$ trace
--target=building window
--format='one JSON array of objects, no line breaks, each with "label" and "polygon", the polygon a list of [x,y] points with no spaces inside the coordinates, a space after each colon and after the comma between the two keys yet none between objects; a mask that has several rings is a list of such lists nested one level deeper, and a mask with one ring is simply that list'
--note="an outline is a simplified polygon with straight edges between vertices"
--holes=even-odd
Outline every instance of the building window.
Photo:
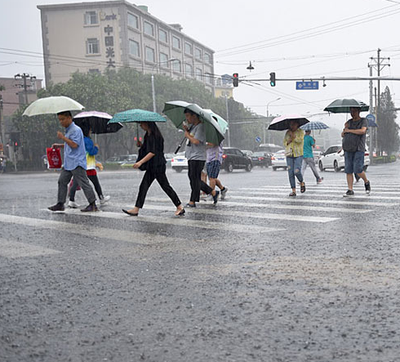
[{"label": "building window", "polygon": [[84,15],[84,24],[87,25],[94,25],[99,23],[98,21],[98,17],[96,12],[94,11],[86,11]]},{"label": "building window", "polygon": [[190,77],[193,77],[193,66],[189,64],[185,63],[185,74]]},{"label": "building window", "polygon": [[139,23],[138,18],[137,16],[130,13],[128,13],[128,26],[132,27],[133,28],[138,29],[139,27]]},{"label": "building window", "polygon": [[196,59],[200,59],[201,61],[202,57],[202,54],[201,49],[200,49],[196,47],[195,50],[195,55]]},{"label": "building window", "polygon": [[129,54],[134,56],[136,57],[140,57],[140,50],[139,43],[135,41],[130,39],[129,42]]},{"label": "building window", "polygon": [[154,36],[154,25],[150,23],[145,21],[144,24],[144,33],[151,36]]},{"label": "building window", "polygon": [[172,38],[172,46],[177,49],[181,49],[181,40],[178,38],[174,36]]},{"label": "building window", "polygon": [[98,69],[89,69],[89,73],[96,74],[101,74],[100,70]]},{"label": "building window", "polygon": [[204,53],[204,62],[210,64],[211,64],[211,58],[210,54],[206,53]]},{"label": "building window", "polygon": [[169,68],[168,55],[164,53],[160,53],[159,58],[160,66],[165,68]]},{"label": "building window", "polygon": [[100,53],[99,44],[99,40],[95,38],[88,38],[86,42],[86,53],[89,54],[98,54]]},{"label": "building window", "polygon": [[196,80],[203,82],[201,81],[203,81],[202,70],[200,68],[196,68]]},{"label": "building window", "polygon": [[155,63],[155,53],[154,49],[146,46],[146,61],[147,61]]},{"label": "building window", "polygon": [[205,79],[206,83],[211,84],[212,84],[212,75],[209,73],[205,73]]},{"label": "building window", "polygon": [[162,29],[159,29],[159,40],[165,43],[168,43],[168,33]]},{"label": "building window", "polygon": [[185,53],[191,55],[193,54],[193,48],[191,44],[186,42],[185,43]]},{"label": "building window", "polygon": [[177,60],[174,60],[170,63],[172,63],[172,68],[174,72],[181,72],[181,61]]}]

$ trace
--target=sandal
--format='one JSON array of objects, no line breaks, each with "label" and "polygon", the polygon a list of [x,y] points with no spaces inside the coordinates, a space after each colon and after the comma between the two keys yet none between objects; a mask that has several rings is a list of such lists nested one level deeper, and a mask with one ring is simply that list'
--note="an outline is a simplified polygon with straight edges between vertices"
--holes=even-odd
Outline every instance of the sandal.
[{"label": "sandal", "polygon": [[306,191],[306,187],[304,182],[302,186],[301,184],[301,193],[304,193]]}]

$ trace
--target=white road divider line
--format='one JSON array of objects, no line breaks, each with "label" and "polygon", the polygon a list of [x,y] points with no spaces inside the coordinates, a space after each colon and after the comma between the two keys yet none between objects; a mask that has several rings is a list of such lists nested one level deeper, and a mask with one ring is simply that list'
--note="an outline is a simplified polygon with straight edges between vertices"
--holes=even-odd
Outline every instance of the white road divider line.
[{"label": "white road divider line", "polygon": [[[144,245],[160,243],[174,243],[178,238],[167,237],[153,234],[140,232],[114,229],[84,225],[68,222],[25,217],[12,215],[0,214],[0,222],[10,223],[20,225],[46,229],[52,229],[64,233],[69,233],[82,235],[90,237],[109,239],[117,241],[121,241]],[[87,214],[79,211],[80,215],[84,215]],[[96,212],[96,214],[100,214],[103,212]]]},{"label": "white road divider line", "polygon": [[164,224],[178,226],[209,229],[230,231],[255,234],[263,233],[267,233],[279,231],[283,231],[286,229],[280,228],[266,227],[255,225],[232,224],[227,222],[212,222],[196,220],[191,220],[185,217],[178,217],[172,216],[168,217],[143,215],[144,211],[139,217],[132,217],[123,213],[107,212],[97,212],[95,213],[83,213],[84,216],[100,217],[116,219],[124,219],[133,222],[146,222],[158,224]]},{"label": "white road divider line", "polygon": [[60,251],[48,248],[30,244],[0,238],[0,256],[11,259],[30,257],[44,256],[57,254],[61,253]]}]

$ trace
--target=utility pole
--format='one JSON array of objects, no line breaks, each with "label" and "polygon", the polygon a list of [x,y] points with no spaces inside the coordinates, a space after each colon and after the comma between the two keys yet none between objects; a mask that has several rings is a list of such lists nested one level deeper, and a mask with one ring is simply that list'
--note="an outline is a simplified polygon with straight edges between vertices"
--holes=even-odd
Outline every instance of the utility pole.
[{"label": "utility pole", "polygon": [[[370,58],[373,63],[369,64],[370,70],[370,77],[372,77],[372,68],[376,69],[377,73],[378,80],[377,87],[377,95],[375,103],[376,106],[375,111],[375,115],[377,124],[379,124],[379,121],[378,116],[380,113],[380,100],[381,96],[380,87],[380,80],[381,70],[383,70],[386,66],[390,66],[390,58],[382,58],[380,54],[382,50],[378,48],[377,53],[377,58]],[[372,110],[371,106],[372,100],[372,79],[370,82],[370,110]],[[379,131],[376,131],[376,146],[377,144],[377,132]],[[370,140],[370,145],[372,144]],[[372,150],[369,151],[372,152]]]},{"label": "utility pole", "polygon": [[6,146],[5,133],[5,129],[3,121],[3,102],[2,95],[0,95],[0,125],[1,141],[3,149],[2,153],[4,154]]},{"label": "utility pole", "polygon": [[[14,77],[15,80],[23,79],[23,85],[16,85],[23,88],[24,90],[24,104],[26,104],[26,106],[29,102],[28,99],[28,95],[27,91],[28,87],[32,87],[32,81],[36,80],[36,76],[33,76],[26,73],[21,73],[23,74],[16,74]],[[27,79],[29,79],[31,80],[31,84],[29,86],[27,83]]]},{"label": "utility pole", "polygon": [[229,113],[228,96],[226,95],[225,94],[226,111],[226,120],[228,124],[228,131],[227,129],[228,135],[228,147],[230,147],[231,143],[231,132],[229,122]]}]

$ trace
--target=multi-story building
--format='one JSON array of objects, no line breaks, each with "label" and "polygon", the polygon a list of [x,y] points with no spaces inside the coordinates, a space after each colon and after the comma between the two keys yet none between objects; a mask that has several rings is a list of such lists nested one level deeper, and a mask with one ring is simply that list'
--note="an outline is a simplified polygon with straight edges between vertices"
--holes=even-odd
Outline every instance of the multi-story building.
[{"label": "multi-story building", "polygon": [[144,73],[160,73],[176,78],[186,78],[199,80],[212,90],[214,82],[213,50],[184,34],[179,24],[167,24],[151,15],[146,6],[137,6],[122,0],[91,2],[51,5],[38,5],[41,14],[44,60],[46,84],[51,83],[66,82],[74,72],[101,72],[108,68],[130,67]]}]

